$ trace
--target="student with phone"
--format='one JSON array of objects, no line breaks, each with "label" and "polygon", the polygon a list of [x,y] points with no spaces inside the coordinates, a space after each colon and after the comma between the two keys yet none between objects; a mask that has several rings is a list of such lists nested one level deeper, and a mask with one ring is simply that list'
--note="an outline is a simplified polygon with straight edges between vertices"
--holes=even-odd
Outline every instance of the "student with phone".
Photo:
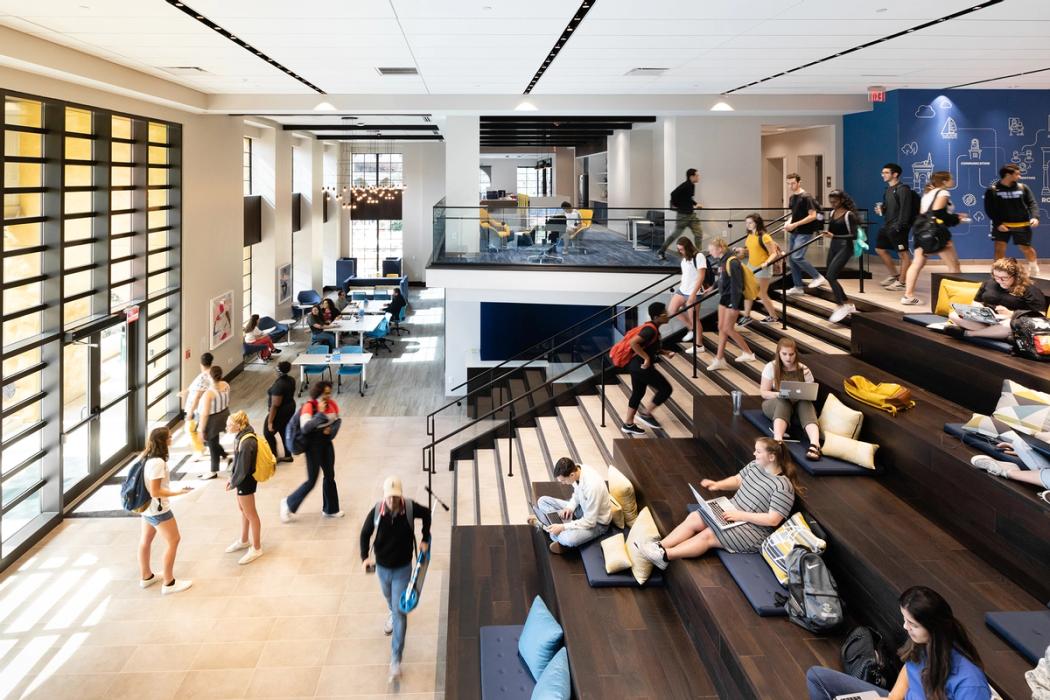
[{"label": "student with phone", "polygon": [[163,577],[162,594],[167,595],[184,591],[192,586],[192,581],[188,579],[175,580],[173,569],[177,550],[181,537],[168,499],[193,491],[189,486],[176,491],[170,490],[168,461],[172,438],[168,428],[156,428],[150,433],[145,450],[141,454],[139,458],[145,460],[144,477],[151,499],[147,508],[142,513],[142,530],[138,553],[141,573],[140,588],[148,588],[160,580],[151,569],[151,547],[156,534],[160,533],[166,544],[163,560]]},{"label": "student with phone", "polygon": [[791,338],[783,336],[777,344],[775,358],[765,365],[761,377],[760,393],[763,399],[762,408],[764,415],[773,421],[773,438],[779,442],[783,440],[792,416],[796,414],[810,441],[810,446],[806,454],[806,458],[814,461],[821,459],[819,428],[816,410],[812,401],[790,399],[782,395],[782,381],[813,383],[814,378],[810,369],[799,361],[796,342]]},{"label": "student with phone", "polygon": [[[574,495],[567,501],[548,496],[541,496],[536,503],[541,513],[557,513],[563,522],[544,525],[544,530],[548,532],[552,541],[548,548],[555,554],[562,554],[566,548],[576,548],[604,534],[608,530],[612,517],[611,497],[604,479],[593,467],[577,464],[570,458],[564,457],[558,460],[554,468],[554,476],[559,483],[572,486]],[[529,517],[529,523],[535,527],[540,524],[536,517]]]}]

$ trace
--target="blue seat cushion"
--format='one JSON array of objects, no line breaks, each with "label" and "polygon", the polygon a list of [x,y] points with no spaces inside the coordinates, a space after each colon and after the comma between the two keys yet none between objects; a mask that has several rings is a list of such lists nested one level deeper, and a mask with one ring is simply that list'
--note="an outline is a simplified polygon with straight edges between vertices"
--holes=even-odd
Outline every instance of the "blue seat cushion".
[{"label": "blue seat cushion", "polygon": [[[1007,353],[1011,353],[1013,349],[1012,344],[1005,341],[986,338],[972,338],[968,337],[961,340],[974,345]],[[905,314],[902,319],[906,322],[918,325],[925,326],[934,323],[942,323],[949,320],[945,317],[934,314]],[[941,332],[931,329],[932,332]]]},{"label": "blue seat cushion", "polygon": [[482,700],[530,700],[535,687],[535,683],[527,666],[518,653],[518,643],[524,625],[512,625],[508,626],[483,626],[479,629],[481,694]]},{"label": "blue seat cushion", "polygon": [[973,448],[998,460],[1010,462],[1022,467],[1024,466],[1021,460],[1016,456],[1008,454],[997,447],[982,436],[976,435],[971,432],[962,429],[962,423],[946,423],[943,428],[945,433],[960,439],[965,444]]},{"label": "blue seat cushion", "polygon": [[538,680],[531,700],[570,700],[572,691],[567,649],[563,647],[550,662]]},{"label": "blue seat cushion", "polygon": [[[815,462],[810,460],[805,456],[810,443],[803,430],[788,431],[792,436],[798,438],[800,442],[785,442],[789,452],[797,464],[808,473],[815,476],[836,475],[873,475],[873,470],[840,460],[825,456]],[[750,422],[757,427],[764,436],[772,436],[772,421],[759,409],[750,409],[742,411],[742,415]],[[874,473],[882,472],[877,464]]]},{"label": "blue seat cushion", "polygon": [[781,585],[760,553],[731,553],[721,549],[716,549],[716,553],[752,607],[759,616],[765,617],[786,616],[786,611],[783,605],[778,605],[775,598],[776,594],[787,595],[787,589]]},{"label": "blue seat cushion", "polygon": [[583,545],[578,550],[583,561],[586,578],[590,586],[596,588],[611,587],[656,587],[664,585],[663,572],[655,568],[644,586],[640,586],[630,570],[610,574],[606,572],[604,553],[601,546],[603,540],[621,533],[626,535],[625,531],[612,527],[606,534]]},{"label": "blue seat cushion", "polygon": [[947,317],[931,313],[917,313],[913,314],[905,314],[902,319],[906,322],[917,325],[926,326],[933,323],[943,323],[948,321]]},{"label": "blue seat cushion", "polygon": [[1037,611],[1005,612],[990,612],[985,615],[986,625],[994,631],[1031,663],[1036,664],[1044,655],[1050,644],[1050,610]]},{"label": "blue seat cushion", "polygon": [[533,602],[518,642],[518,651],[534,678],[538,678],[559,649],[563,646],[564,634],[563,629],[551,613],[540,596],[536,596]]}]

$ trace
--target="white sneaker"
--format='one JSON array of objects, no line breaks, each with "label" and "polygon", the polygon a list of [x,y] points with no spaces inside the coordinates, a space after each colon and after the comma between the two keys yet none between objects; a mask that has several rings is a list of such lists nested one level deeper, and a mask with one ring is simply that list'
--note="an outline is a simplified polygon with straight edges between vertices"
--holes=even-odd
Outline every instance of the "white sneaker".
[{"label": "white sneaker", "polygon": [[889,287],[894,284],[898,282],[898,278],[895,274],[882,279],[879,284],[883,287]]},{"label": "white sneaker", "polygon": [[148,588],[156,583],[161,579],[154,574],[148,579],[140,579],[139,584],[142,589]]},{"label": "white sneaker", "polygon": [[[695,347],[696,354],[700,354],[706,351],[703,345],[697,344]],[[684,352],[688,354],[693,354],[694,350],[694,345],[689,345]]]},{"label": "white sneaker", "polygon": [[991,475],[1001,477],[1005,477],[1008,470],[1016,467],[1012,463],[999,461],[987,455],[977,455],[971,458],[971,465],[977,468],[987,472]]},{"label": "white sneaker", "polygon": [[263,550],[261,549],[250,548],[239,560],[237,564],[245,565],[250,563],[263,555]]},{"label": "white sneaker", "polygon": [[801,286],[797,286],[789,288],[786,292],[787,295],[800,295],[805,293],[805,288]]},{"label": "white sneaker", "polygon": [[709,371],[716,371],[721,370],[728,369],[728,365],[724,359],[716,359],[706,368]]},{"label": "white sneaker", "polygon": [[886,286],[887,291],[906,291],[906,284],[896,281]]},{"label": "white sneaker", "polygon": [[204,473],[200,476],[200,480],[208,480],[217,478],[217,472],[213,472],[209,471]]},{"label": "white sneaker", "polygon": [[827,279],[823,276],[818,276],[809,283],[808,288],[811,289],[816,289],[822,286],[827,284]]},{"label": "white sneaker", "polygon": [[342,518],[346,515],[343,511],[339,511],[335,513],[326,513],[322,512],[322,517],[333,518]]},{"label": "white sneaker", "polygon": [[848,316],[850,315],[852,308],[849,304],[844,304],[837,307],[829,317],[829,321],[836,324],[841,322]]},{"label": "white sneaker", "polygon": [[665,570],[669,563],[665,557],[663,548],[654,540],[640,542],[634,542],[633,545],[637,553],[646,559],[650,561],[653,565],[661,570]]},{"label": "white sneaker", "polygon": [[232,553],[246,549],[250,546],[249,542],[242,542],[238,540],[226,547],[225,552],[228,553]]},{"label": "white sneaker", "polygon": [[690,342],[692,341],[694,337],[694,332],[690,331],[683,337],[681,342]]},{"label": "white sneaker", "polygon": [[921,303],[920,299],[917,297],[902,296],[899,302],[903,305],[917,305]]},{"label": "white sneaker", "polygon": [[399,662],[391,662],[389,672],[388,678],[388,682],[392,683],[400,679],[401,675],[401,668]]},{"label": "white sneaker", "polygon": [[742,353],[735,358],[733,362],[740,363],[744,363],[758,361],[754,353]]},{"label": "white sneaker", "polygon": [[163,595],[168,595],[178,593],[189,589],[192,585],[192,580],[183,579],[181,580],[176,580],[170,585],[166,584],[162,585],[161,591]]},{"label": "white sneaker", "polygon": [[384,635],[388,636],[392,635],[393,627],[393,613],[390,614],[384,624],[384,628],[383,629]]},{"label": "white sneaker", "polygon": [[291,522],[294,518],[295,514],[291,512],[286,497],[280,501],[280,520],[285,523]]}]

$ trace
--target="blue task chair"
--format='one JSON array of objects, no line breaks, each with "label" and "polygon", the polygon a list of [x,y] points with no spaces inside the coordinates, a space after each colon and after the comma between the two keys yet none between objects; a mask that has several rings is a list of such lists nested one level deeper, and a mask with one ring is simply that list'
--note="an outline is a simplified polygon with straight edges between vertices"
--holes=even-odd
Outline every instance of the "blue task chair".
[{"label": "blue task chair", "polygon": [[272,330],[269,334],[270,339],[275,343],[285,340],[289,333],[289,329],[287,325],[281,324],[271,317],[267,316],[263,316],[259,318],[258,326],[259,330],[268,331]]},{"label": "blue task chair", "polygon": [[[362,397],[364,393],[363,365],[343,365],[338,368],[337,375],[337,393],[341,391],[341,382],[343,377],[348,377],[359,376],[359,392]],[[359,345],[341,346],[338,351],[343,354],[362,354],[362,349]]]},{"label": "blue task chair", "polygon": [[354,291],[356,292],[351,292],[351,301],[366,301],[368,298],[368,294],[362,291],[360,292]]},{"label": "blue task chair", "polygon": [[[330,365],[303,365],[302,370],[303,379],[300,383],[299,394],[300,396],[311,382],[311,377],[318,378],[322,378],[327,372],[329,381],[333,379]],[[306,354],[316,355],[324,355],[329,354],[329,348],[324,345],[311,345],[306,349]]]},{"label": "blue task chair", "polygon": [[390,330],[389,315],[385,315],[374,331],[365,333],[366,342],[369,348],[377,352],[382,349],[392,352],[390,341],[386,340]]},{"label": "blue task chair", "polygon": [[406,312],[407,306],[402,306],[396,319],[392,319],[394,333],[398,336],[402,335],[402,333],[407,334],[412,333],[409,329],[401,327],[401,323],[405,321],[406,317]]},{"label": "blue task chair", "polygon": [[[320,304],[322,300],[321,295],[312,290],[305,290],[299,292],[297,296],[297,301],[299,305],[309,305]],[[293,305],[292,310],[292,316],[297,322],[308,313],[306,310]]]}]

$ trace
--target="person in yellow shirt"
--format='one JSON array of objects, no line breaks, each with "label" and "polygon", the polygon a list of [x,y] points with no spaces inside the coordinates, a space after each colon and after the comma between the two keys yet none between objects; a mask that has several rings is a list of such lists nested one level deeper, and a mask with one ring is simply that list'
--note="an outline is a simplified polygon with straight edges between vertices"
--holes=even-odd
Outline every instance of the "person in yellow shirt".
[{"label": "person in yellow shirt", "polygon": [[[759,283],[759,296],[767,315],[760,321],[763,323],[776,323],[778,319],[775,307],[769,295],[769,288],[772,278],[774,260],[781,254],[780,249],[766,230],[763,218],[757,212],[746,216],[745,223],[748,234],[745,240],[745,244],[748,255],[748,263]],[[737,324],[742,327],[751,322],[751,310],[754,300],[744,300],[744,311]]]}]

